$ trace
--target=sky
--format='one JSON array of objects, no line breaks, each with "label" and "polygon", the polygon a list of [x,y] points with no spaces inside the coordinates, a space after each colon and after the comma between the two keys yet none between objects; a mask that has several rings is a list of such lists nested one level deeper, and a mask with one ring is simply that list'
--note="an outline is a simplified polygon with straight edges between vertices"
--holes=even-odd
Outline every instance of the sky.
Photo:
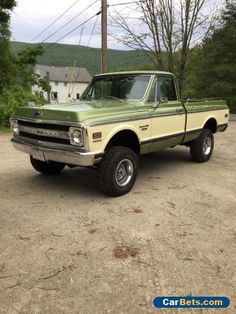
[{"label": "sky", "polygon": [[[64,1],[60,0],[17,0],[18,4],[12,15],[11,24],[12,40],[24,42],[41,42],[86,8],[89,7],[86,11],[76,18],[69,24],[47,40],[45,42],[54,42],[98,12],[100,11],[101,1],[99,0],[94,4],[90,5],[97,0],[77,0],[70,0]],[[82,36],[81,35],[82,26],[59,42],[59,43],[74,44],[88,45],[92,47],[101,47],[101,15],[97,18],[97,22],[95,26],[96,17],[84,25]],[[115,10],[119,12],[125,9],[126,13],[130,10],[134,13],[135,3],[126,5],[110,7],[109,11],[112,15]],[[115,39],[109,36],[108,47],[114,49],[128,49],[122,43],[118,43]],[[35,39],[35,37],[74,3],[77,3],[68,12],[53,25]],[[136,1],[134,0],[110,0],[109,3],[111,5]],[[117,33],[119,31],[109,26],[108,31]],[[94,26],[95,25],[94,33],[90,40],[89,40]]]},{"label": "sky", "polygon": [[[55,42],[76,27],[100,11],[101,7],[101,0],[26,0],[17,0],[18,4],[12,15],[11,22],[12,40],[24,42],[42,42],[46,39],[46,42]],[[101,15],[99,15],[96,21],[96,16],[90,21],[67,36],[58,42],[60,43],[82,45],[99,48],[101,47]],[[118,12],[129,19],[129,26],[139,32],[140,27],[140,33],[145,31],[137,22],[134,18],[140,17],[137,8],[136,0],[108,0],[109,7],[108,10],[108,33],[114,35],[124,35],[122,30],[111,25],[111,18],[109,18],[109,14],[113,16]],[[128,49],[125,45],[115,39],[111,36],[108,36],[108,48],[125,50]],[[204,9],[205,14],[208,15],[217,8],[217,4],[222,3],[223,0],[206,0],[207,5]],[[54,24],[40,35],[41,32],[71,6],[74,6]],[[73,21],[49,38],[47,38],[55,32],[73,18]],[[85,12],[81,13],[85,8],[89,8]],[[94,27],[94,32],[92,37],[90,36]],[[177,4],[180,0],[175,0]],[[83,29],[82,36],[80,35]],[[130,4],[131,1],[135,3]],[[80,12],[81,14],[76,17]]]}]

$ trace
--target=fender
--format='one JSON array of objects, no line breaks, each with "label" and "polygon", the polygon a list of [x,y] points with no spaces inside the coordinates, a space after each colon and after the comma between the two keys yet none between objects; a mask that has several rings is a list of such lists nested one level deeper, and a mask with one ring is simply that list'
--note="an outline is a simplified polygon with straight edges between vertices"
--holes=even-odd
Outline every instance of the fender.
[{"label": "fender", "polygon": [[113,137],[117,134],[122,131],[130,131],[134,133],[137,137],[140,145],[140,142],[141,144],[139,133],[138,135],[138,131],[133,125],[127,124],[129,125],[119,125],[112,129],[112,131],[106,139],[104,139],[103,143],[102,150],[105,151],[105,149],[108,144]]},{"label": "fender", "polygon": [[204,122],[202,128],[204,128],[204,127],[207,123],[209,120],[214,119],[216,123],[216,131],[212,133],[215,133],[217,131],[218,123],[216,116],[211,114],[212,115],[207,116],[204,120]]}]

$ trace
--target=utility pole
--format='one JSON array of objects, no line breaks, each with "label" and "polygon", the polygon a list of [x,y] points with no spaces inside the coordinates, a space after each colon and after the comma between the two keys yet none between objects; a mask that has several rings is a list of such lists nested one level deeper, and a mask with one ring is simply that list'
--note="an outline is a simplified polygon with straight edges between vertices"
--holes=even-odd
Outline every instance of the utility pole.
[{"label": "utility pole", "polygon": [[[49,89],[47,92],[47,97],[48,103],[51,103],[51,93]],[[49,84],[50,81],[50,74],[48,70],[46,73],[46,79],[48,83],[49,85],[50,83]]]},{"label": "utility pole", "polygon": [[108,59],[107,40],[107,0],[102,0],[101,20],[102,25],[102,51],[101,68],[101,72],[104,73],[108,72]]}]

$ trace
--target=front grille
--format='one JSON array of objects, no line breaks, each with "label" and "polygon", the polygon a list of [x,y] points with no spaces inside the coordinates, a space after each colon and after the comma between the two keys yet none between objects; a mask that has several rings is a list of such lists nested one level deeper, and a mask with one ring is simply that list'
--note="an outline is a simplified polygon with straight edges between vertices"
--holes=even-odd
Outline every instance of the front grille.
[{"label": "front grille", "polygon": [[68,145],[70,145],[70,140],[67,140],[58,138],[54,138],[50,137],[42,136],[37,135],[23,132],[19,132],[19,135],[24,137],[40,141],[48,142],[53,143]]},{"label": "front grille", "polygon": [[69,133],[69,126],[56,124],[44,123],[39,123],[27,121],[18,120],[19,130],[19,135],[25,138],[30,138],[28,139],[34,140],[57,144],[70,145]]},{"label": "front grille", "polygon": [[37,128],[48,129],[64,131],[69,131],[69,126],[64,125],[60,125],[47,123],[37,123],[33,122],[25,121],[18,120],[18,124],[24,126],[34,127]]}]

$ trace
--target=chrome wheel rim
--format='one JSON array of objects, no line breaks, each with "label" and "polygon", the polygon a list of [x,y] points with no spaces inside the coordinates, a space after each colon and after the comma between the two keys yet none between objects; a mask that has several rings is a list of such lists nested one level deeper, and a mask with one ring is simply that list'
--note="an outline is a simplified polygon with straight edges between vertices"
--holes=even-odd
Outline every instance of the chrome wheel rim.
[{"label": "chrome wheel rim", "polygon": [[128,159],[123,159],[118,165],[115,172],[115,179],[118,186],[123,187],[130,183],[131,180],[133,176],[134,171],[134,167],[132,162]]},{"label": "chrome wheel rim", "polygon": [[206,137],[204,140],[203,145],[203,152],[205,155],[209,155],[211,151],[212,147],[212,141],[210,137]]}]

